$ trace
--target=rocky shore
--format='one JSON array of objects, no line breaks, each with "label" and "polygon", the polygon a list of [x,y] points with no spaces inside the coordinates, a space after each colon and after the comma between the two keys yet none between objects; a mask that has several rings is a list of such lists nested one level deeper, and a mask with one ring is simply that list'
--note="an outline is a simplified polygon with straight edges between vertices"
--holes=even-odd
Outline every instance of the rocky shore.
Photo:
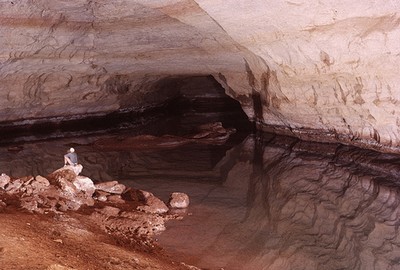
[{"label": "rocky shore", "polygon": [[[65,166],[44,177],[40,175],[13,178],[3,173],[0,177],[0,233],[3,237],[0,241],[0,262],[3,269],[27,269],[27,264],[29,269],[127,269],[197,269],[182,263],[174,262],[163,254],[162,249],[157,246],[155,236],[165,230],[165,222],[171,219],[183,219],[185,211],[174,211],[179,208],[187,209],[190,197],[182,193],[173,193],[167,204],[149,192],[127,187],[117,181],[104,182],[95,184],[90,178],[80,175],[82,165],[76,166]],[[98,249],[107,242],[107,249]],[[25,243],[22,245],[16,244],[15,241]],[[42,244],[35,247],[38,242]]]}]

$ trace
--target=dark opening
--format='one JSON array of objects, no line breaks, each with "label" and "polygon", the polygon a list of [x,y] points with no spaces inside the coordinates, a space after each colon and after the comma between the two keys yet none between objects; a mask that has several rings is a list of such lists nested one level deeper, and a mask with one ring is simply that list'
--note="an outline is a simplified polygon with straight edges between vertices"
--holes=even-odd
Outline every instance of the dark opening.
[{"label": "dark opening", "polygon": [[166,93],[172,93],[166,102],[149,108],[144,111],[121,111],[93,117],[65,120],[45,119],[29,125],[18,126],[3,124],[0,128],[3,134],[0,143],[5,144],[16,142],[43,140],[92,134],[110,133],[123,130],[134,129],[137,134],[161,135],[166,134],[181,135],[192,131],[193,128],[199,125],[212,122],[221,122],[225,128],[234,128],[239,132],[249,132],[252,127],[239,102],[227,96],[221,85],[211,76],[177,76],[164,78],[153,85],[149,94],[149,98],[155,95],[166,95]]}]

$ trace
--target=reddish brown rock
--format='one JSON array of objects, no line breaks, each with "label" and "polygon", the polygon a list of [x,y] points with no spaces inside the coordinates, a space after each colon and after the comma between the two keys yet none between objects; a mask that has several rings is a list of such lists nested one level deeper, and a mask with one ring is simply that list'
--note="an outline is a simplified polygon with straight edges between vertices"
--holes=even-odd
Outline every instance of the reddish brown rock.
[{"label": "reddish brown rock", "polygon": [[100,209],[93,213],[91,217],[103,230],[116,236],[125,239],[131,240],[139,236],[145,236],[147,237],[152,236],[165,230],[164,219],[160,216],[148,213],[140,212],[133,212],[131,211],[119,212],[119,208],[109,207],[108,208]]}]

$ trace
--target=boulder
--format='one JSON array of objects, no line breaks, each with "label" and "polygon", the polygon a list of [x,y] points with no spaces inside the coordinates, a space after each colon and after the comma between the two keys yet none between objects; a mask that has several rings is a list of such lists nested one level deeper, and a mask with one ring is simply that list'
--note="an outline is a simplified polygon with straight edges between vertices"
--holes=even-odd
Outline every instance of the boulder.
[{"label": "boulder", "polygon": [[175,193],[171,193],[170,198],[168,204],[171,208],[177,208],[179,209],[186,208],[189,206],[190,200],[189,202],[189,197],[187,194],[179,192],[173,192]]},{"label": "boulder", "polygon": [[11,180],[9,176],[3,173],[0,176],[0,188],[3,188],[4,190],[5,187]]},{"label": "boulder", "polygon": [[95,186],[96,190],[99,190],[114,194],[121,194],[126,190],[126,186],[117,182],[118,181],[108,181],[110,182],[105,182],[96,184]]},{"label": "boulder", "polygon": [[144,212],[156,214],[161,214],[165,213],[169,211],[169,209],[164,202],[155,196],[151,193],[146,191],[140,190],[145,200],[145,205],[139,206],[137,209]]},{"label": "boulder", "polygon": [[93,182],[90,178],[83,176],[77,176],[75,180],[72,182],[77,189],[84,192],[88,197],[92,197],[95,191],[95,186]]}]

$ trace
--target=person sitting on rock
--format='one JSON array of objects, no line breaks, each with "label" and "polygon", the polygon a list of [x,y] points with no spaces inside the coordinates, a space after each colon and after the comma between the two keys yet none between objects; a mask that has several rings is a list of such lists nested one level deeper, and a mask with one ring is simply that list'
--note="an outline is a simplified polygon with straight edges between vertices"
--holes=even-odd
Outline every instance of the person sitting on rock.
[{"label": "person sitting on rock", "polygon": [[78,157],[76,153],[74,148],[70,148],[68,151],[68,153],[64,155],[64,163],[65,167],[67,165],[76,166],[78,163]]}]

